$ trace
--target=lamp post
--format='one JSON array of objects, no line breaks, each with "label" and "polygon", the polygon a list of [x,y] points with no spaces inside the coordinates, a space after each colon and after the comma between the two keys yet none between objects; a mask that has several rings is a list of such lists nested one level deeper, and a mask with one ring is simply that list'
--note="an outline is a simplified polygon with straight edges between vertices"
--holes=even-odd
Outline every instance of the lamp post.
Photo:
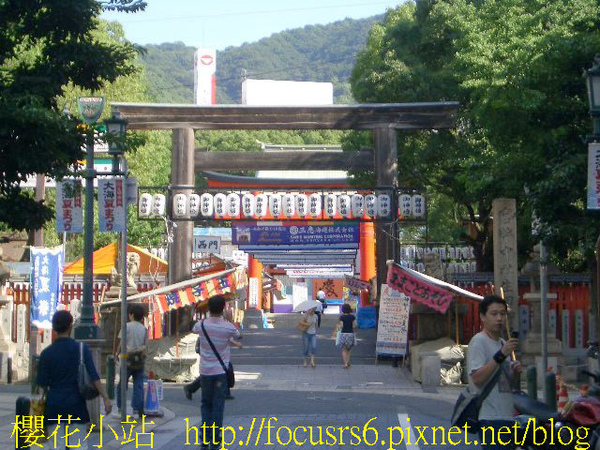
[{"label": "lamp post", "polygon": [[[119,363],[120,371],[120,380],[127,380],[127,366],[125,358],[127,351],[127,324],[128,318],[127,295],[127,208],[126,206],[125,217],[121,236],[121,330]],[[124,157],[123,138],[126,134],[127,122],[115,114],[110,119],[106,119],[104,122],[108,136],[109,154],[112,158],[112,171],[113,175],[123,174],[124,178],[124,185],[127,186],[127,165]],[[119,386],[121,402],[121,419],[124,423],[127,418],[127,410],[126,383],[121,381]],[[125,197],[125,205],[127,205],[127,194]]]},{"label": "lamp post", "polygon": [[98,340],[102,338],[101,329],[94,323],[93,300],[93,241],[94,219],[94,179],[96,175],[94,168],[94,126],[101,115],[104,105],[104,97],[78,97],[78,108],[84,121],[88,125],[86,129],[86,167],[84,171],[84,177],[86,181],[85,188],[84,247],[84,271],[81,315],[79,324],[74,330],[74,339],[93,340]]}]

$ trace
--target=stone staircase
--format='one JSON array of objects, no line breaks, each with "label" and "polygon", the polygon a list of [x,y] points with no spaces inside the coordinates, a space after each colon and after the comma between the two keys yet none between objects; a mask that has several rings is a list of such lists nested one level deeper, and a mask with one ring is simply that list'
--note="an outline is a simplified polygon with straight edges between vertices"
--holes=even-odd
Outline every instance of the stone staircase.
[{"label": "stone staircase", "polygon": [[[295,329],[296,325],[300,320],[302,315],[298,313],[265,313],[267,319],[267,323],[272,325],[273,328],[286,329]],[[323,314],[321,320],[321,329],[329,329],[333,330],[339,319],[339,314]]]}]

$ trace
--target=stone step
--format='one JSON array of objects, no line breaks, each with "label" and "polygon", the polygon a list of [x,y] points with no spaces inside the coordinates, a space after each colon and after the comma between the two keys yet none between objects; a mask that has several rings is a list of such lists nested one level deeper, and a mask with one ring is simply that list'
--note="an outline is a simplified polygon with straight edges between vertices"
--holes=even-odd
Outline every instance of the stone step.
[{"label": "stone step", "polygon": [[[298,313],[264,313],[267,317],[267,323],[272,324],[274,328],[286,328],[293,329],[300,320],[302,315]],[[334,328],[339,319],[339,314],[323,314],[321,318],[321,328]]]}]

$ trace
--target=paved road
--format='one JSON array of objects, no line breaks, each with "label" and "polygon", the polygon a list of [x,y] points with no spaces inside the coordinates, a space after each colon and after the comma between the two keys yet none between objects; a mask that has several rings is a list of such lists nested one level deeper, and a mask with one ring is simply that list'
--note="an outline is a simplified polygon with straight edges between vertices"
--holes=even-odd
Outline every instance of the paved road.
[{"label": "paved road", "polygon": [[[300,334],[294,330],[246,330],[243,340],[245,348],[233,351],[233,360],[236,367],[237,384],[233,392],[235,399],[226,402],[224,426],[230,427],[225,434],[225,448],[237,449],[248,448],[262,449],[301,448],[407,449],[448,448],[448,442],[442,443],[440,432],[436,432],[437,445],[433,445],[431,429],[423,430],[426,443],[421,439],[418,446],[390,443],[390,429],[395,443],[400,441],[399,431],[393,427],[402,427],[406,440],[410,429],[412,445],[418,437],[417,427],[447,426],[451,410],[459,388],[441,388],[426,392],[411,377],[408,369],[392,367],[389,361],[375,362],[374,354],[375,334],[373,330],[361,330],[359,343],[353,356],[353,366],[347,370],[342,367],[339,350],[335,348],[329,330],[319,336],[317,367],[313,369],[301,367]],[[164,418],[152,418],[156,425],[146,428],[153,435],[138,435],[138,448],[148,448],[151,436],[153,448],[173,450],[197,449],[195,429],[200,423],[200,396],[196,395],[191,403],[185,398],[181,385],[166,382],[162,405],[167,413]],[[0,448],[15,448],[8,442],[14,419],[14,402],[18,394],[27,392],[27,386],[7,388],[0,386]],[[105,432],[102,449],[136,449],[135,441],[122,446],[123,437],[116,440]],[[116,415],[106,421],[116,429],[119,421]],[[298,443],[307,440],[302,446],[294,443],[294,429]],[[142,426],[136,426],[135,433],[142,433]],[[452,446],[460,450],[471,446]],[[272,429],[268,431],[269,418]],[[313,442],[317,445],[311,445],[311,429]]]}]

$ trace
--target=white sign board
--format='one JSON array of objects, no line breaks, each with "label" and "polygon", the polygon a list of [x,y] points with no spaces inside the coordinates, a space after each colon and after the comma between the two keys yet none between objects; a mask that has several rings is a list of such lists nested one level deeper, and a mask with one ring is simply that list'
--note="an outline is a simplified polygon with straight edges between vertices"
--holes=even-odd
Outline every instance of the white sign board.
[{"label": "white sign board", "polygon": [[594,143],[590,143],[588,147],[588,175],[587,198],[587,209],[592,210],[600,210],[600,144]]},{"label": "white sign board", "polygon": [[249,283],[249,296],[248,294],[249,300],[249,307],[258,308],[259,302],[258,294],[259,280],[257,277],[250,277],[248,281]]},{"label": "white sign board", "polygon": [[220,254],[221,246],[221,236],[194,236],[194,244],[193,253],[205,253]]},{"label": "white sign board", "polygon": [[104,232],[123,232],[126,219],[126,212],[125,183],[123,178],[103,178],[98,181],[98,197],[99,219],[99,231]]},{"label": "white sign board", "polygon": [[381,293],[378,326],[376,344],[376,355],[382,355],[405,356],[407,352],[408,342],[408,329],[409,323],[410,301],[409,297],[393,289],[386,284],[381,285]]},{"label": "white sign board", "polygon": [[81,180],[68,180],[56,184],[56,213],[57,233],[67,232],[72,233],[82,233],[83,228],[82,193]]}]

